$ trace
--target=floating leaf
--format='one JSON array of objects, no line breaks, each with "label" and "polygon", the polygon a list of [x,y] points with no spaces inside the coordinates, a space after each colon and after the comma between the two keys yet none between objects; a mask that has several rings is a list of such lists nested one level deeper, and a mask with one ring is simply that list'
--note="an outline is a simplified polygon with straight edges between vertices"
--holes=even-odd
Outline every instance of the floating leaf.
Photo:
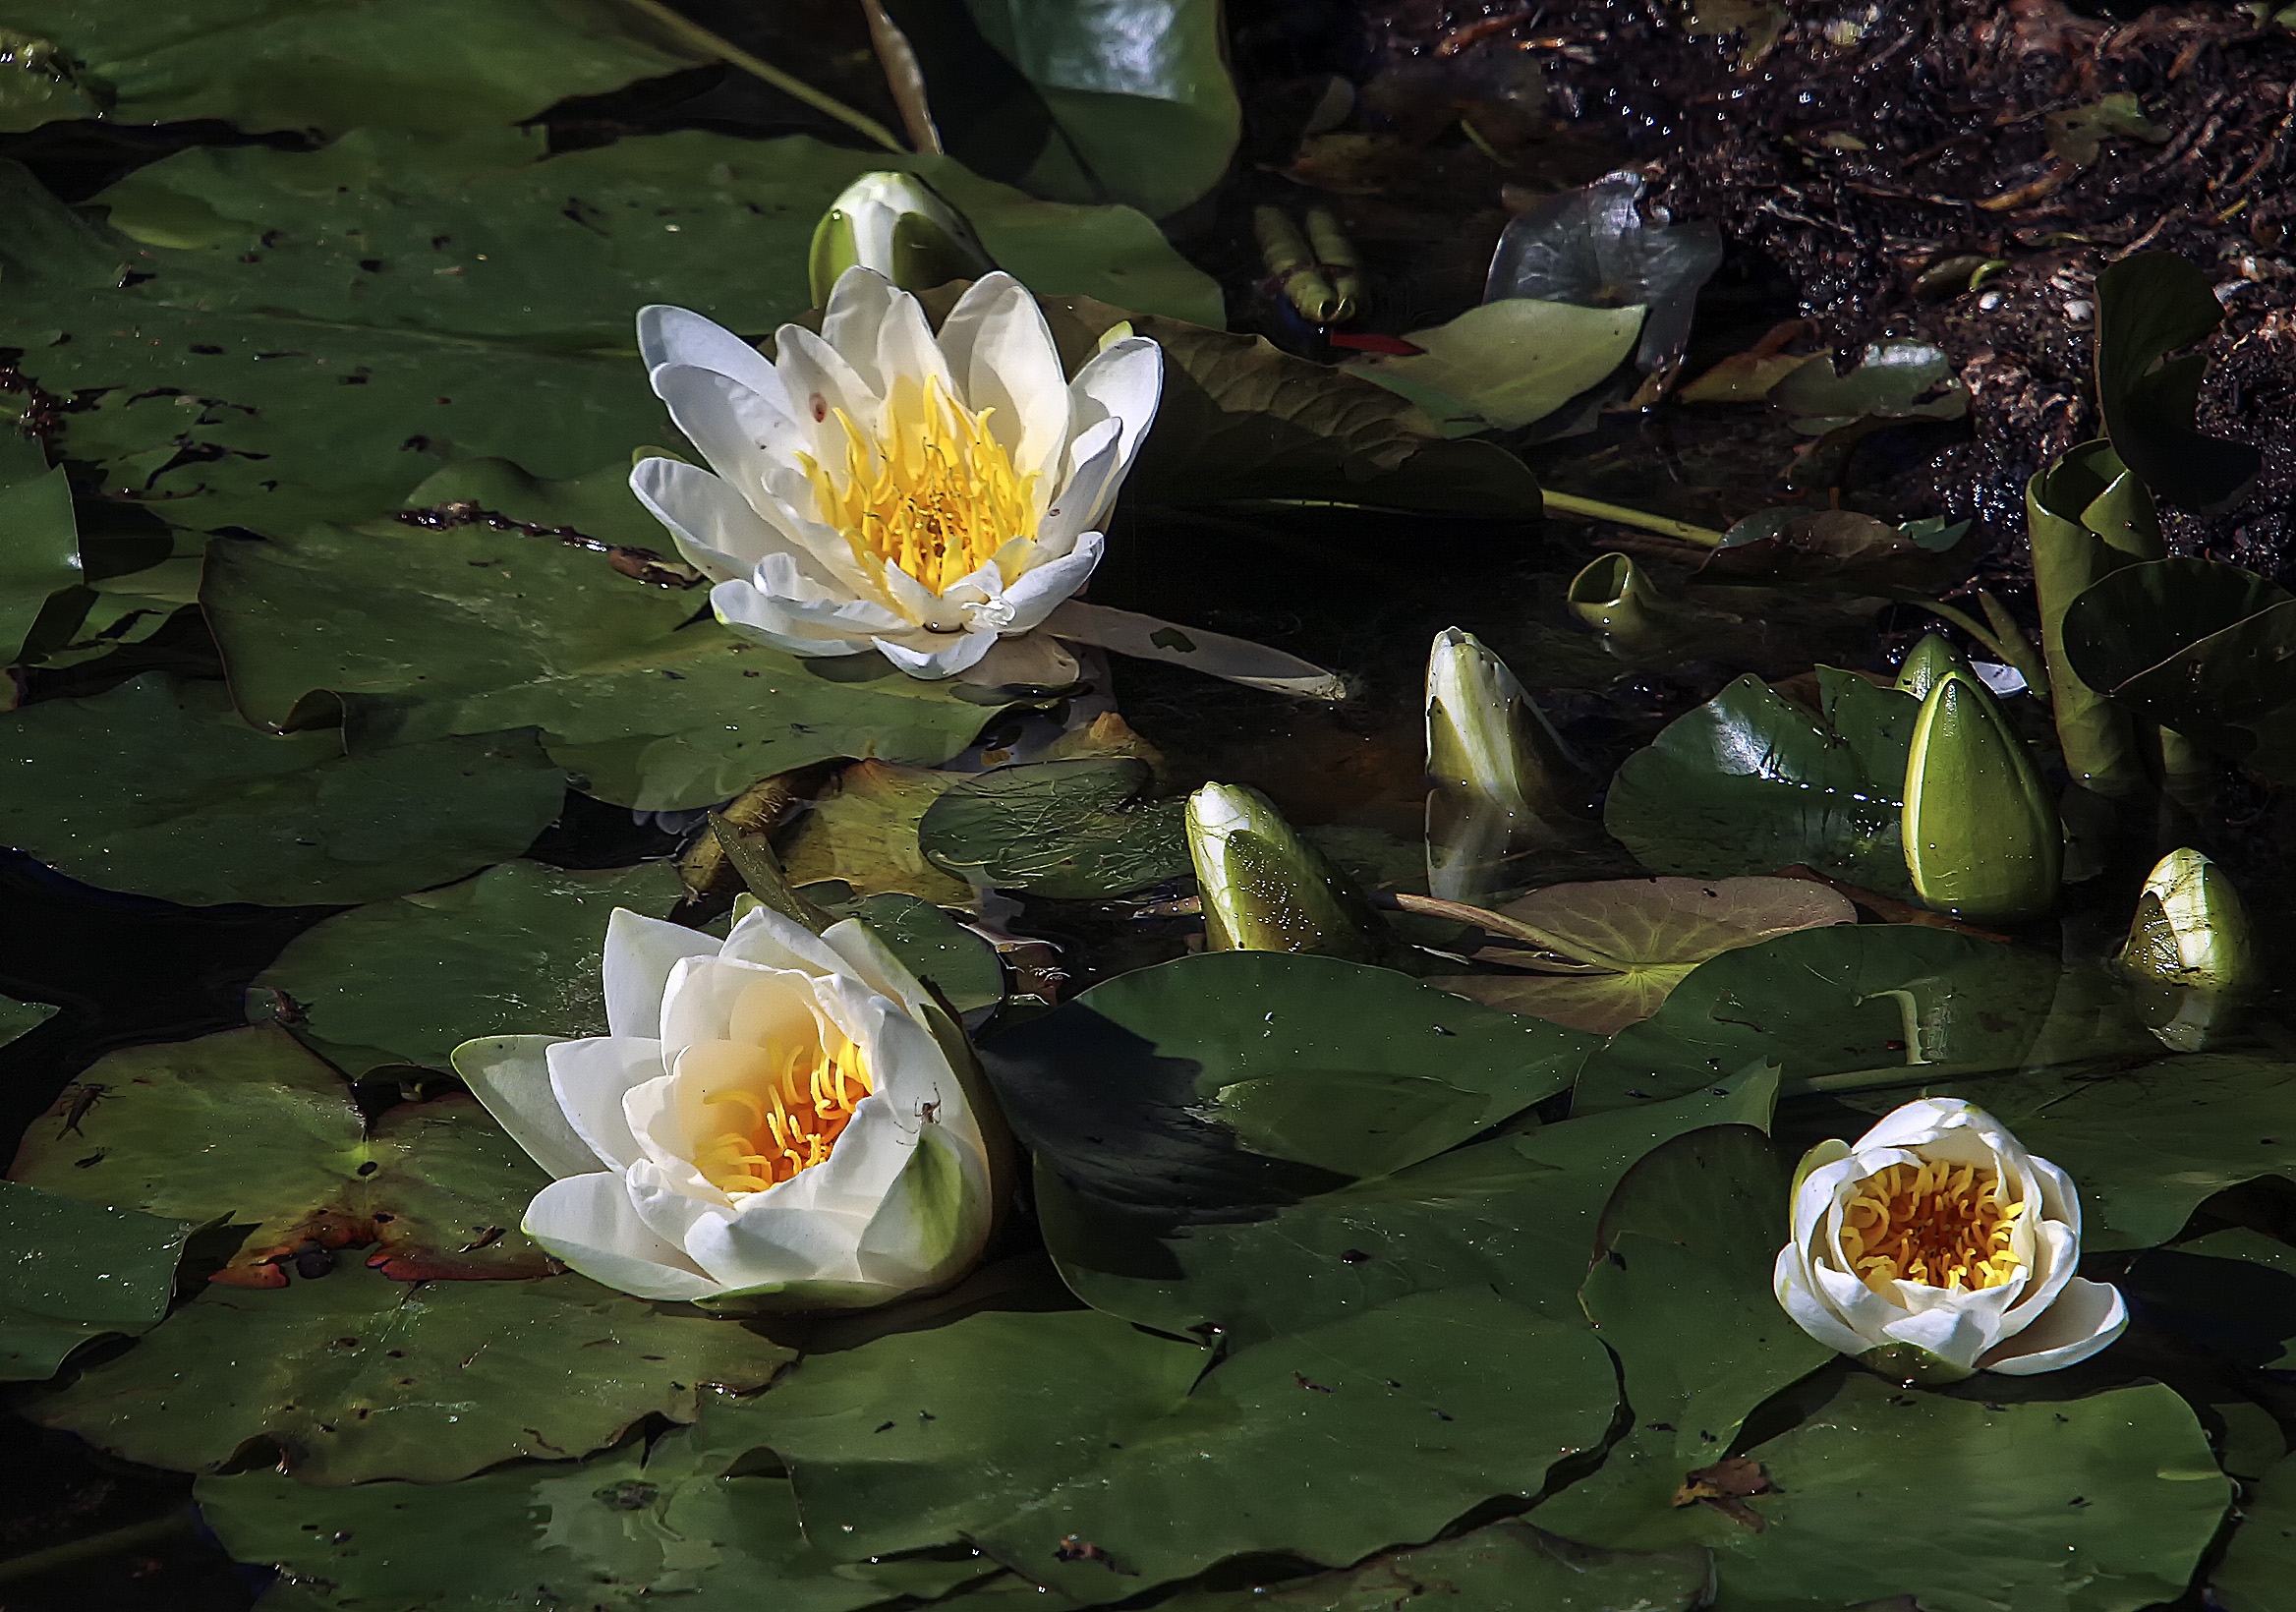
[{"label": "floating leaf", "polygon": [[603,557],[542,538],[468,527],[440,532],[381,524],[358,529],[316,527],[291,540],[226,543],[212,555],[202,595],[239,700],[250,720],[280,726],[334,701],[306,697],[322,690],[349,706],[354,748],[385,739],[537,725],[550,754],[600,797],[646,810],[680,810],[718,804],[763,777],[841,754],[936,764],[962,750],[991,713],[951,686],[902,675],[874,655],[805,661],[737,638],[711,620],[691,620],[701,601],[617,575]]},{"label": "floating leaf", "polygon": [[1004,996],[1004,969],[994,946],[934,904],[910,895],[895,892],[871,896],[858,903],[857,913],[920,979],[941,993],[960,1015],[1001,1003]]},{"label": "floating leaf", "polygon": [[1057,898],[1082,899],[1120,894],[1186,875],[1189,866],[1177,802],[1146,806],[1140,799],[1154,783],[1151,766],[1137,758],[1110,757],[1037,763],[1002,768],[957,782],[927,809],[916,833],[926,858],[966,881]]},{"label": "floating leaf", "polygon": [[2146,718],[2246,762],[2272,777],[2296,779],[2296,596],[2244,569],[2205,559],[2178,557],[2122,567],[2086,588],[2064,611],[2064,654],[2082,680]]},{"label": "floating leaf", "polygon": [[373,900],[454,879],[524,849],[563,809],[564,780],[527,731],[428,738],[346,757],[339,731],[271,735],[242,723],[220,685],[145,674],[92,698],[46,700],[5,718],[5,782],[0,784],[0,838],[89,884],[196,905],[239,901],[286,904]]},{"label": "floating leaf", "polygon": [[384,1477],[444,1484],[513,1457],[573,1456],[609,1444],[644,1415],[693,1419],[706,1382],[742,1390],[762,1386],[792,1353],[724,1320],[666,1314],[572,1274],[511,1282],[403,1283],[352,1268],[269,1292],[211,1286],[125,1355],[86,1370],[73,1384],[25,1408],[41,1424],[73,1432],[125,1459],[186,1471],[211,1468],[257,1437],[278,1443],[288,1471],[307,1482],[335,1486]]},{"label": "floating leaf", "polygon": [[145,1332],[165,1315],[184,1239],[193,1228],[187,1223],[85,1203],[13,1181],[0,1181],[0,1381],[37,1380],[51,1375],[75,1349],[93,1337]]},{"label": "floating leaf", "polygon": [[1512,429],[1537,422],[1608,376],[1632,350],[1645,314],[1641,307],[1579,307],[1566,301],[1513,297],[1472,308],[1442,325],[1410,332],[1406,339],[1423,351],[1409,355],[1376,354],[1350,360],[1342,369],[1388,387],[1419,406],[1447,436],[1465,435],[1491,428]]},{"label": "floating leaf", "polygon": [[516,1228],[526,1204],[547,1180],[474,1100],[460,1094],[392,1108],[370,1128],[340,1076],[276,1027],[263,1024],[172,1044],[127,1049],[97,1061],[29,1129],[10,1173],[13,1179],[88,1203],[201,1223],[226,1220],[252,1228],[217,1280],[256,1288],[286,1285],[286,1263],[299,1252],[377,1242],[367,1262],[400,1279],[530,1277],[555,1268]]},{"label": "floating leaf", "polygon": [[1888,341],[1869,345],[1850,373],[1838,374],[1829,364],[1804,365],[1780,379],[1767,394],[1769,401],[1795,416],[1794,430],[1815,436],[1862,420],[1958,419],[1968,414],[1969,394],[1947,355],[1935,347],[1914,341]]},{"label": "floating leaf", "polygon": [[1897,829],[1909,747],[1920,702],[1853,672],[1822,666],[1815,669],[1821,710],[1814,714],[1751,676],[1740,677],[1709,702],[1669,724],[1650,746],[1629,757],[1611,783],[1604,825],[1652,872],[1709,878],[1769,873],[1800,862],[1894,896],[1910,893]]},{"label": "floating leaf", "polygon": [[52,594],[83,582],[78,533],[65,472],[61,465],[51,469],[39,441],[12,430],[0,430],[0,662],[13,662]]},{"label": "floating leaf", "polygon": [[396,1063],[447,1069],[449,1053],[462,1041],[494,1034],[543,1033],[570,1038],[607,1033],[599,968],[608,914],[618,905],[660,918],[676,905],[683,892],[666,862],[591,873],[518,861],[496,865],[471,880],[341,913],[300,934],[251,987],[251,1015],[271,1016],[314,1041],[348,1073],[358,1077],[375,1065]]},{"label": "floating leaf", "polygon": [[864,759],[844,769],[828,790],[807,804],[789,834],[782,856],[784,875],[793,887],[842,880],[861,895],[899,892],[936,903],[968,904],[974,897],[973,886],[927,859],[920,843],[920,824],[932,805],[962,780],[959,775]]},{"label": "floating leaf", "polygon": [[1956,541],[1969,530],[1966,522],[1952,529],[1944,546],[1923,541],[1923,534],[1848,510],[1812,510],[1792,507],[1761,511],[1734,525],[1694,573],[1700,581],[1800,585],[1855,593],[1886,594],[1894,590],[1941,591],[1967,570],[1966,560],[1954,557]]},{"label": "floating leaf", "polygon": [[2228,1612],[2269,1612],[2285,1595],[2287,1585],[2296,1580],[2296,1461],[2284,1461],[2266,1475],[2261,1483],[2246,1485],[2239,1504],[2240,1526],[2208,1581],[2216,1601]]},{"label": "floating leaf", "polygon": [[2198,352],[2171,359],[2167,355],[2208,340],[2224,315],[2205,270],[2173,253],[2148,252],[2121,258],[2096,275],[2095,377],[2098,408],[2115,453],[2155,495],[2203,509],[2228,504],[2254,480],[2263,461],[2257,447],[2200,433],[2194,420],[2208,357]]},{"label": "floating leaf", "polygon": [[2296,1248],[2245,1227],[2233,1227],[2144,1253],[2119,1282],[2150,1325],[2180,1335],[2244,1367],[2285,1370],[2296,1364]]},{"label": "floating leaf", "polygon": [[[1792,879],[1747,878],[1708,882],[1665,878],[1564,885],[1541,890],[1498,909],[1504,915],[1538,932],[1548,950],[1606,971],[1530,976],[1491,975],[1433,977],[1427,982],[1478,1002],[1606,1036],[1651,1014],[1694,966],[1721,952],[1804,928],[1857,922],[1851,900],[1822,886]],[[1511,963],[1524,954],[1498,945],[1485,950],[1479,960]]]}]

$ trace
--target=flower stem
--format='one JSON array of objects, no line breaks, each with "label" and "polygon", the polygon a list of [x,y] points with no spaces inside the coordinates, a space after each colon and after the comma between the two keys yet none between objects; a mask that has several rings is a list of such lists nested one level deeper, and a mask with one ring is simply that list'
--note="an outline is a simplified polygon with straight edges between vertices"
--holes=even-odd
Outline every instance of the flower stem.
[{"label": "flower stem", "polygon": [[755,56],[677,13],[660,0],[622,0],[625,4],[643,13],[688,44],[757,78],[809,106],[844,124],[889,150],[905,154],[907,149],[883,124]]},{"label": "flower stem", "polygon": [[1604,520],[1648,531],[1709,548],[1717,547],[1724,541],[1724,533],[1611,503],[1542,489],[1542,501],[1547,513],[1572,515]]}]

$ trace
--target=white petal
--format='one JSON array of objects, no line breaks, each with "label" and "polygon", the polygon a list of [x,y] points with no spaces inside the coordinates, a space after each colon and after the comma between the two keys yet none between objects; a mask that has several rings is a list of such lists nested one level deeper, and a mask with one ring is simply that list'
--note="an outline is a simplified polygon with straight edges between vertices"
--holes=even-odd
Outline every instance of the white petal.
[{"label": "white petal", "polygon": [[655,1039],[608,1037],[558,1043],[546,1050],[550,1086],[572,1129],[609,1168],[624,1169],[642,1154],[624,1117],[623,1097],[631,1088],[662,1075],[661,1044]]},{"label": "white petal", "polygon": [[814,457],[832,474],[843,475],[847,469],[849,438],[834,417],[841,412],[860,432],[865,442],[874,442],[883,431],[883,400],[845,358],[816,334],[800,325],[786,324],[776,332],[777,368],[798,424],[812,434]]},{"label": "white petal", "polygon": [[487,1037],[464,1042],[450,1056],[455,1072],[515,1142],[554,1179],[597,1172],[601,1160],[567,1122],[550,1084],[546,1051],[557,1038],[531,1035]]},{"label": "white petal", "polygon": [[603,976],[609,1034],[619,1037],[657,1038],[661,1032],[663,1002],[668,983],[678,963],[688,957],[717,954],[722,943],[696,930],[647,917],[618,907],[610,915],[603,951]]},{"label": "white petal", "polygon": [[2074,1364],[2101,1351],[2119,1337],[2129,1323],[2126,1305],[2116,1287],[2075,1277],[2044,1315],[2011,1341],[2004,1343],[1981,1362],[1984,1369],[2011,1375],[2037,1374]]},{"label": "white petal", "polygon": [[1080,431],[1099,421],[1112,419],[1121,424],[1118,480],[1127,471],[1152,424],[1160,400],[1164,359],[1158,343],[1143,337],[1128,337],[1101,351],[1083,366],[1070,385],[1072,404],[1072,431]]},{"label": "white petal", "polygon": [[1811,1292],[1805,1263],[1797,1248],[1790,1246],[1780,1250],[1773,1270],[1773,1291],[1780,1304],[1803,1330],[1820,1343],[1841,1352],[1857,1355],[1873,1345],[1847,1325]]},{"label": "white petal", "polygon": [[979,1252],[992,1223],[987,1165],[979,1150],[963,1147],[936,1124],[919,1131],[906,1164],[871,1217],[855,1254],[861,1277],[899,1292],[938,1287],[958,1277]]},{"label": "white petal", "polygon": [[745,340],[696,313],[669,305],[651,305],[641,309],[636,318],[641,357],[649,373],[665,364],[693,365],[722,373],[768,398],[775,397],[779,385],[772,364]]},{"label": "white petal", "polygon": [[1057,345],[1033,296],[1010,275],[998,270],[982,277],[963,295],[945,322],[939,341],[969,408],[995,411],[988,423],[992,433],[1006,449],[1018,473],[1056,476],[1070,431],[1070,402]]},{"label": "white petal", "polygon": [[1012,608],[1011,618],[1002,631],[1011,634],[1027,631],[1041,624],[1052,610],[1083,587],[1102,556],[1105,544],[1099,533],[1083,533],[1069,553],[1027,570],[1004,594],[1004,603]]},{"label": "white petal", "polygon": [[782,392],[776,379],[774,396],[764,395],[716,371],[688,365],[665,365],[653,372],[653,384],[677,426],[717,472],[745,489],[761,483],[765,464],[792,462],[796,453],[811,451],[812,436],[775,398]]},{"label": "white petal", "polygon": [[[832,925],[818,937],[806,936],[834,959],[829,971],[849,973],[871,989],[905,1008],[912,1015],[922,1014],[931,998],[913,972],[885,944],[875,931],[859,918],[848,918]],[[753,919],[766,910],[761,908],[749,915]]]},{"label": "white petal", "polygon": [[770,1192],[752,1195],[734,1210],[697,1215],[684,1242],[688,1255],[728,1289],[812,1280],[850,1282],[860,1280],[855,1251],[868,1223],[860,1217],[813,1207],[789,1208],[768,1201]]},{"label": "white petal", "polygon": [[895,377],[906,375],[921,384],[934,377],[953,396],[956,390],[944,355],[916,299],[876,271],[856,264],[843,271],[832,291],[823,321],[822,338],[842,355],[880,398],[890,397]]},{"label": "white petal", "polygon": [[721,583],[747,575],[765,554],[793,547],[732,486],[699,467],[673,460],[650,457],[633,469],[630,486],[634,494],[670,533],[683,557],[715,582]]},{"label": "white petal", "polygon": [[711,603],[718,621],[737,634],[800,657],[827,657],[863,653],[872,646],[876,634],[905,625],[879,606],[858,601],[840,604],[786,602],[771,597],[747,579],[722,582],[712,591]]},{"label": "white petal", "polygon": [[1087,429],[1072,445],[1077,464],[1042,515],[1036,533],[1037,549],[1050,559],[1068,551],[1082,531],[1098,529],[1112,506],[1121,470],[1118,424],[1112,421]]},{"label": "white petal", "polygon": [[1886,1342],[1907,1344],[1921,1349],[1962,1371],[1975,1371],[1978,1358],[1993,1341],[1987,1314],[1961,1305],[1941,1304],[1898,1319],[1882,1330]]},{"label": "white petal", "polygon": [[880,635],[870,641],[897,669],[920,679],[935,680],[951,676],[977,663],[997,642],[999,632],[994,628],[971,630],[960,635],[915,634],[906,645]]},{"label": "white petal", "polygon": [[1346,684],[1336,674],[1284,652],[1236,638],[1192,627],[1181,628],[1152,616],[1091,604],[1071,598],[1059,604],[1041,625],[1055,636],[1139,658],[1191,666],[1226,680],[1282,693],[1334,701],[1346,698]]},{"label": "white petal", "polygon": [[[662,1005],[660,1058],[665,1068],[684,1076],[684,1059],[688,1050],[702,1043],[734,1040],[753,1047],[765,1045],[769,1037],[808,1041],[816,1038],[811,975],[801,971],[774,969],[713,956],[685,958],[673,973]],[[665,1140],[663,1145],[678,1153],[684,1148]],[[645,1134],[633,1119],[634,1131]]]},{"label": "white petal", "polygon": [[530,1202],[521,1230],[560,1260],[591,1279],[640,1297],[667,1301],[688,1301],[713,1295],[721,1289],[677,1248],[659,1238],[640,1220],[619,1176],[601,1172],[554,1180]]},{"label": "white petal", "polygon": [[1912,1148],[1935,1141],[1949,1130],[1966,1124],[1970,1116],[1982,1114],[1961,1099],[1925,1098],[1906,1103],[1888,1114],[1853,1144],[1853,1151],[1863,1153],[1875,1148]]},{"label": "white petal", "polygon": [[[725,959],[779,969],[796,969],[815,974],[835,974],[847,966],[841,951],[829,939],[769,908],[756,907],[733,926],[719,953]],[[859,922],[850,918],[830,931],[830,935]]]}]

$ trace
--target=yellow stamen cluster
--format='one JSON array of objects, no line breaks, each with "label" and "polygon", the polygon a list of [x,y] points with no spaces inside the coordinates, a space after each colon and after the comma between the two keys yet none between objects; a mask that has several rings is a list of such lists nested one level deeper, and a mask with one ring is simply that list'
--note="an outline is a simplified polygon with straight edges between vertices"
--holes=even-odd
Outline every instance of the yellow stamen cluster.
[{"label": "yellow stamen cluster", "polygon": [[1852,1271],[1875,1294],[1893,1297],[1888,1283],[1900,1279],[1948,1290],[1979,1291],[2008,1283],[2023,1265],[2010,1248],[2012,1235],[2027,1206],[2000,1204],[1997,1173],[1979,1166],[1923,1163],[1890,1165],[1863,1181],[1842,1209],[1839,1239]]},{"label": "yellow stamen cluster", "polygon": [[857,1046],[832,1032],[831,1044],[803,1044],[778,1050],[761,1089],[732,1088],[712,1094],[704,1102],[739,1110],[741,1123],[713,1136],[698,1152],[694,1163],[707,1181],[731,1195],[763,1191],[827,1159],[861,1100],[870,1095],[874,1086]]},{"label": "yellow stamen cluster", "polygon": [[922,383],[905,376],[896,380],[887,404],[884,434],[874,443],[841,409],[832,414],[845,438],[844,465],[835,468],[799,456],[814,489],[820,519],[842,533],[866,568],[890,562],[938,595],[988,562],[1009,539],[1034,535],[1036,475],[1017,474],[1005,449],[987,430],[992,409],[975,413],[951,397],[937,376]]}]

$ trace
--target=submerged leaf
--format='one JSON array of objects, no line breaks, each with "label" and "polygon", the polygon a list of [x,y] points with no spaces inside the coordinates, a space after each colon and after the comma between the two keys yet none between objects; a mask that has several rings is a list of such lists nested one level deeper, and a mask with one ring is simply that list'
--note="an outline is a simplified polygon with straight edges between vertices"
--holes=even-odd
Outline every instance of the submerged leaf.
[{"label": "submerged leaf", "polygon": [[1177,802],[1150,804],[1141,799],[1153,784],[1153,771],[1145,761],[1127,756],[1034,763],[1002,768],[959,781],[931,804],[918,827],[918,840],[931,863],[959,876],[968,898],[972,883],[1068,900],[1120,894],[1184,876],[1189,868]]},{"label": "submerged leaf", "polygon": [[920,824],[933,804],[962,780],[962,776],[866,759],[844,769],[828,790],[804,806],[787,838],[782,855],[783,873],[792,888],[839,880],[861,895],[900,892],[937,904],[967,904],[975,897],[972,886],[927,858],[920,837]]}]

